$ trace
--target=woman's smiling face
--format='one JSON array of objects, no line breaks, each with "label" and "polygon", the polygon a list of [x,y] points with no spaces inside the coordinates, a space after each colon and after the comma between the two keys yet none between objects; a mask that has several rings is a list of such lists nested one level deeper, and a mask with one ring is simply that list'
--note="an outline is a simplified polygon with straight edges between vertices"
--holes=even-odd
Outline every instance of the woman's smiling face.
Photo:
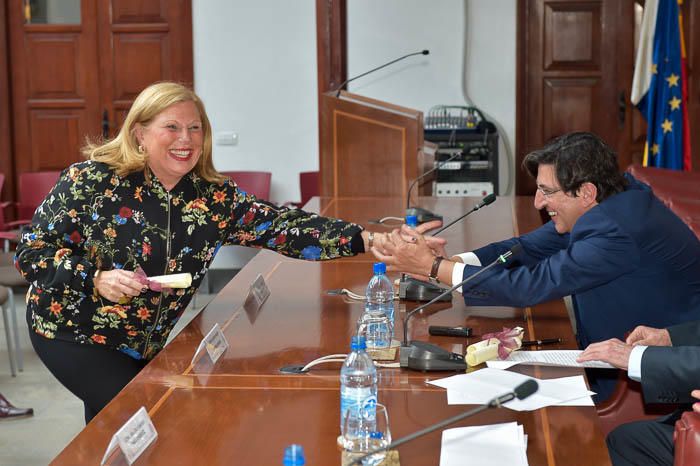
[{"label": "woman's smiling face", "polygon": [[203,137],[202,123],[199,112],[194,102],[188,101],[171,105],[160,113],[146,126],[139,125],[136,129],[136,133],[139,144],[143,147],[147,155],[147,163],[150,169],[164,186],[169,190],[173,188],[183,176],[190,172],[196,165],[202,153]]}]

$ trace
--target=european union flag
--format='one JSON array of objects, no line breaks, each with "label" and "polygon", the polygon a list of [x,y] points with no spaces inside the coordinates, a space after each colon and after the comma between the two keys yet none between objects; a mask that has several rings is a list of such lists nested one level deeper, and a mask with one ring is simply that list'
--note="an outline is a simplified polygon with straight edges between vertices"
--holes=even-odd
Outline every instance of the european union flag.
[{"label": "european union flag", "polygon": [[679,6],[682,0],[647,0],[645,4],[640,41],[636,60],[631,102],[643,113],[648,125],[644,161],[643,165],[681,170],[691,170],[690,134],[687,111],[687,78],[681,16]]}]

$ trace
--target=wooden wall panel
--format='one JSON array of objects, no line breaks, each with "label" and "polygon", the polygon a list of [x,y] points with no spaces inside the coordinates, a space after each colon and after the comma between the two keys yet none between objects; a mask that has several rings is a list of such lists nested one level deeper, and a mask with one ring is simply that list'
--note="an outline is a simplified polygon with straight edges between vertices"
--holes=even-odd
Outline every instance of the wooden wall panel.
[{"label": "wooden wall panel", "polygon": [[170,52],[169,42],[167,33],[116,33],[113,37],[113,46],[112,73],[114,86],[112,95],[115,101],[131,101],[147,86],[162,79],[162,76],[172,76],[172,68],[168,59]]},{"label": "wooden wall panel", "polygon": [[[337,129],[335,145],[335,167],[336,191],[346,197],[387,197],[405,194],[404,172],[407,161],[390,158],[385,156],[398,148],[406,147],[406,129],[400,126],[389,125],[382,121],[363,117],[338,111],[334,113],[334,125]],[[358,149],[359,134],[363,135],[362,140],[372,142]]]},{"label": "wooden wall panel", "polygon": [[595,126],[592,116],[591,107],[597,98],[600,79],[590,79],[572,78],[570,79],[546,79],[543,101],[544,140],[548,140],[556,136],[569,132],[589,129]]},{"label": "wooden wall panel", "polygon": [[79,34],[54,34],[28,35],[26,44],[27,58],[31,63],[40,63],[48,69],[55,70],[61,69],[61,73],[53,73],[33,72],[28,75],[28,99],[53,98],[76,98],[85,96],[84,83],[79,82],[80,66],[80,58],[81,54]]},{"label": "wooden wall panel", "polygon": [[30,134],[41,134],[42,136],[32,145],[31,160],[32,171],[59,170],[66,168],[66,161],[63,154],[78,154],[83,141],[83,135],[87,134],[87,123],[82,109],[71,109],[52,110],[40,109],[30,111]]},{"label": "wooden wall panel", "polygon": [[600,37],[601,33],[601,14],[599,2],[581,2],[577,3],[553,3],[545,5],[544,34],[544,66],[544,70],[565,69],[584,69],[599,70],[601,65],[600,55],[601,51]]},{"label": "wooden wall panel", "polygon": [[154,23],[167,22],[167,0],[151,0],[147,1],[139,0],[111,0],[112,19],[113,24],[126,23]]}]

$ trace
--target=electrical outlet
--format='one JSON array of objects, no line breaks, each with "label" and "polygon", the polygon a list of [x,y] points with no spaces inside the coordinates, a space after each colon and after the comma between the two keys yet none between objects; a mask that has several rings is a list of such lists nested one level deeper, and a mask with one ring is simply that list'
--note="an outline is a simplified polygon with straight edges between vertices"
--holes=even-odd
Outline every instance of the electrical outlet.
[{"label": "electrical outlet", "polygon": [[234,146],[238,144],[238,134],[233,132],[220,132],[216,134],[215,140],[217,145],[223,146],[227,145],[230,146]]}]

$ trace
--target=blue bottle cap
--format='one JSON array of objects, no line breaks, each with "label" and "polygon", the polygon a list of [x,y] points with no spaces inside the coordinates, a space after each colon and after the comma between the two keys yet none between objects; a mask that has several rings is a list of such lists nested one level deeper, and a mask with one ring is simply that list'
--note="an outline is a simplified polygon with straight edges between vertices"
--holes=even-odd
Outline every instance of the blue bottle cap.
[{"label": "blue bottle cap", "polygon": [[370,433],[370,438],[373,439],[382,439],[383,437],[383,432],[373,431],[371,432]]},{"label": "blue bottle cap", "polygon": [[407,226],[412,227],[416,227],[418,224],[417,220],[417,216],[413,215],[407,215],[405,218],[405,222]]},{"label": "blue bottle cap", "polygon": [[378,262],[373,264],[373,272],[375,275],[380,274],[385,274],[386,272],[386,266],[383,262]]},{"label": "blue bottle cap", "polygon": [[355,351],[364,350],[366,349],[366,346],[365,337],[361,335],[356,335],[351,337],[351,351]]},{"label": "blue bottle cap", "polygon": [[301,445],[293,444],[286,447],[284,453],[283,466],[305,466],[305,458],[303,448]]}]

